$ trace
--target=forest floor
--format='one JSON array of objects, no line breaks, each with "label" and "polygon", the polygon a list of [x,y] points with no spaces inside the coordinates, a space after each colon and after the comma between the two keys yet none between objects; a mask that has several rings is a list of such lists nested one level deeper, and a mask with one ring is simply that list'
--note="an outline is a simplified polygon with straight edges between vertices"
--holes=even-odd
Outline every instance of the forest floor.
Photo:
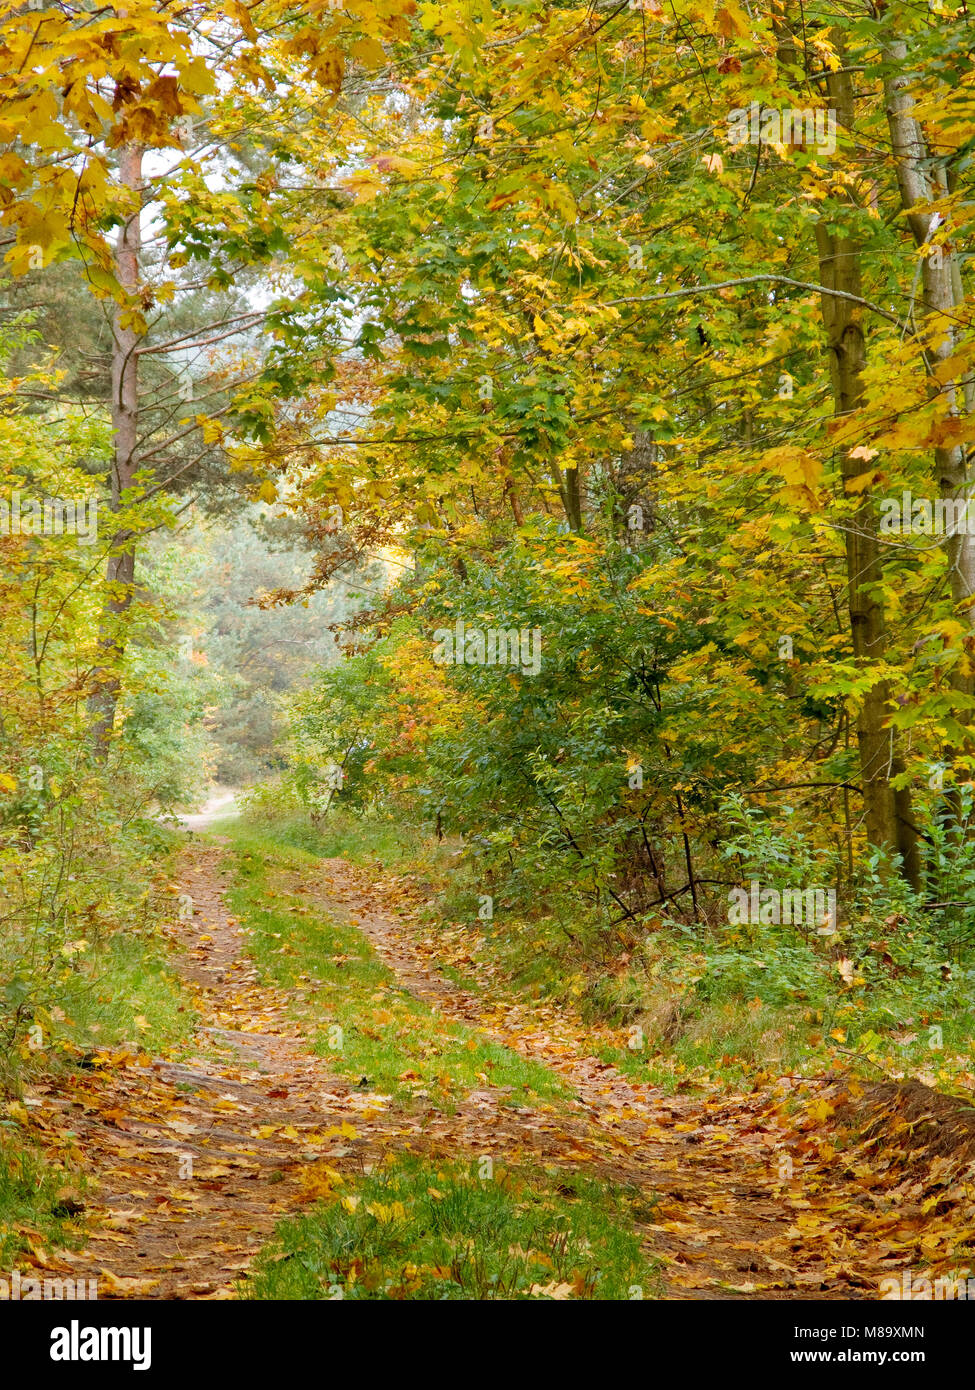
[{"label": "forest floor", "polygon": [[[65,1075],[35,1081],[25,1099],[34,1136],[54,1154],[80,1153],[85,1174],[81,1248],[46,1249],[33,1238],[26,1261],[37,1276],[99,1279],[99,1297],[174,1298],[420,1296],[439,1281],[490,1296],[476,1281],[507,1278],[405,1255],[429,1237],[411,1203],[366,1201],[391,1155],[424,1165],[419,1182],[426,1215],[460,1184],[490,1186],[511,1173],[562,1234],[540,1234],[532,1252],[510,1238],[502,1257],[536,1271],[529,1297],[877,1299],[881,1279],[908,1269],[956,1269],[975,1238],[967,1153],[929,1153],[915,1112],[865,1136],[840,1118],[867,1118],[870,1097],[830,1077],[811,1083],[781,1077],[751,1091],[669,1095],[627,1078],[594,1055],[593,1032],[565,1011],[507,991],[499,981],[448,978],[437,941],[425,939],[419,923],[422,890],[406,876],[377,876],[344,860],[280,855],[261,845],[192,842],[181,854],[177,887],[192,899],[192,912],[173,928],[174,957],[199,1017],[190,1048],[165,1058],[111,1049]],[[589,1263],[593,1238],[617,1251],[624,1293],[603,1294]],[[320,1217],[324,1205],[347,1223],[342,1238]],[[307,1254],[316,1241],[332,1242],[318,1263]],[[573,1244],[573,1224],[600,1232]],[[616,1193],[608,1216],[593,1192]]]}]

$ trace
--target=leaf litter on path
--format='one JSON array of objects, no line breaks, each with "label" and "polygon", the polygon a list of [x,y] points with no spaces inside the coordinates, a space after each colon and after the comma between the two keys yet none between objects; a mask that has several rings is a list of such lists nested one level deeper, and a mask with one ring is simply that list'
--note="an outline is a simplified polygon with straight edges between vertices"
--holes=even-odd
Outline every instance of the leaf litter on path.
[{"label": "leaf litter on path", "polygon": [[118,1050],[65,1080],[37,1083],[23,1108],[31,1132],[48,1148],[82,1163],[95,1188],[86,1205],[87,1241],[82,1251],[31,1249],[23,1261],[35,1269],[99,1279],[99,1297],[231,1298],[280,1219],[311,1201],[332,1199],[389,1153],[496,1154],[501,1161],[562,1168],[626,1186],[645,1200],[636,1218],[646,1252],[662,1264],[665,1298],[876,1298],[880,1280],[905,1268],[956,1271],[975,1232],[975,1203],[969,1165],[941,1155],[911,1172],[901,1143],[911,1121],[898,1121],[886,1136],[873,1107],[873,1132],[862,1140],[849,1122],[858,1087],[830,1078],[801,1085],[785,1077],[743,1094],[670,1095],[630,1079],[593,1055],[594,1032],[565,1011],[491,989],[484,997],[450,983],[436,971],[438,943],[418,936],[415,894],[371,878],[342,860],[322,861],[320,881],[302,887],[306,904],[350,917],[406,990],[443,1014],[547,1067],[568,1085],[567,1101],[511,1106],[504,1089],[480,1082],[453,1108],[420,1094],[407,1105],[359,1091],[351,1080],[331,1074],[293,1013],[294,993],[260,981],[247,953],[247,930],[225,909],[219,850],[192,847],[185,855],[180,887],[192,897],[194,914],[179,924],[184,975],[201,1019],[194,1055],[176,1060]]}]

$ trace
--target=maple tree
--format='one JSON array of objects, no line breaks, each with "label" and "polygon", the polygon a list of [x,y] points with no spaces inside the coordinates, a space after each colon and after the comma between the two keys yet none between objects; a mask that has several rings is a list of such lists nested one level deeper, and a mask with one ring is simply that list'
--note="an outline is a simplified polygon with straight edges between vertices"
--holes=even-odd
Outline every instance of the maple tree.
[{"label": "maple tree", "polygon": [[[354,200],[337,235],[371,384],[350,378],[345,403],[368,422],[346,433],[328,430],[340,392],[309,402],[298,433],[287,428],[277,444],[306,466],[311,517],[337,504],[349,519],[346,533],[449,553],[460,573],[496,532],[521,534],[532,513],[561,515],[570,533],[613,545],[652,518],[655,532],[634,585],[660,599],[702,585],[713,625],[718,615],[746,690],[781,639],[791,652],[779,697],[794,701],[797,682],[816,713],[803,748],[779,748],[776,781],[849,779],[848,758],[804,774],[823,699],[832,702],[840,739],[857,741],[865,840],[895,850],[910,883],[921,885],[919,844],[932,765],[944,766],[954,788],[967,781],[971,611],[967,535],[951,534],[939,556],[900,553],[879,535],[876,491],[914,479],[928,442],[931,492],[965,502],[964,400],[935,358],[963,377],[969,349],[960,267],[943,229],[964,236],[968,83],[954,74],[959,31],[950,12],[918,16],[912,8],[826,7],[798,21],[782,6],[757,19],[734,6],[667,13],[655,6],[490,15],[458,28],[449,14],[422,12],[444,45],[409,74],[409,107],[376,93],[370,117],[376,151],[345,180]],[[831,112],[838,144],[827,163],[810,141],[738,145],[727,116],[770,101]],[[823,371],[802,364],[827,341],[836,425],[822,419]],[[941,50],[923,98],[906,94],[908,46],[916,65]],[[944,198],[925,183],[924,140],[942,150]],[[937,671],[915,653],[932,639],[947,647]],[[911,427],[901,421],[904,389],[916,404]],[[943,800],[962,819],[960,796],[950,788]],[[939,239],[918,241],[922,226],[943,228]],[[947,337],[942,322],[949,298],[956,309]],[[851,74],[864,72],[868,89],[855,94]],[[897,595],[907,571],[915,600]],[[414,109],[430,109],[437,121],[412,119]],[[938,130],[924,131],[914,105]],[[909,212],[912,246],[900,230]]]}]

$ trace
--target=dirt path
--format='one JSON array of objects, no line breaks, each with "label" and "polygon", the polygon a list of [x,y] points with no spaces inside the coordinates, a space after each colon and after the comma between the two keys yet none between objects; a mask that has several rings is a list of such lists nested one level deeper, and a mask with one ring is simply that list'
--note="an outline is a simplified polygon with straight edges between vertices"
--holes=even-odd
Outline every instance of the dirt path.
[{"label": "dirt path", "polygon": [[67,1089],[37,1088],[32,1098],[35,1121],[52,1137],[64,1132],[67,1112],[86,1173],[97,1180],[97,1207],[88,1211],[91,1233],[84,1252],[38,1252],[38,1270],[100,1281],[100,1297],[228,1298],[279,1218],[320,1194],[323,1165],[352,1174],[377,1161],[388,1148],[455,1153],[461,1133],[464,1152],[527,1156],[555,1162],[575,1141],[550,1115],[511,1111],[489,1087],[472,1093],[453,1113],[377,1111],[375,1099],[333,1074],[310,1052],[298,1028],[287,1020],[288,994],[257,983],[241,926],[225,909],[218,850],[194,847],[185,854],[179,887],[193,898],[193,915],[178,927],[188,955],[182,971],[194,990],[201,1019],[198,1054],[182,1064],[150,1059],[74,1077]]},{"label": "dirt path", "polygon": [[205,804],[200,812],[179,816],[179,822],[185,829],[199,831],[207,828],[219,819],[240,814],[236,804],[237,790],[230,788],[214,787]]},{"label": "dirt path", "polygon": [[[186,852],[180,886],[193,898],[194,913],[178,928],[201,1021],[194,1055],[182,1063],[144,1058],[76,1074],[67,1086],[37,1088],[30,1101],[37,1123],[53,1138],[69,1128],[97,1189],[87,1248],[79,1254],[35,1252],[39,1269],[100,1280],[100,1297],[227,1298],[280,1217],[322,1194],[323,1164],[350,1175],[376,1162],[387,1149],[495,1155],[509,1162],[536,1161],[585,1171],[638,1186],[655,1205],[642,1233],[647,1251],[663,1262],[667,1298],[874,1298],[886,1251],[867,1253],[870,1226],[841,1183],[831,1188],[814,1160],[823,1141],[790,1130],[767,1090],[746,1097],[674,1098],[632,1082],[592,1055],[571,1021],[536,1005],[484,1000],[445,981],[393,908],[383,908],[381,890],[342,860],[323,861],[321,881],[307,884],[310,899],[355,922],[408,990],[500,1042],[547,1065],[569,1084],[573,1097],[566,1107],[513,1108],[489,1085],[470,1093],[452,1114],[431,1105],[386,1109],[347,1080],[330,1075],[288,1014],[289,994],[258,984],[242,928],[224,907],[219,850],[193,846]],[[794,1156],[790,1176],[780,1176],[786,1151]]]},{"label": "dirt path", "polygon": [[67,1110],[87,1172],[97,1178],[99,1206],[85,1252],[79,1257],[62,1256],[63,1267],[84,1278],[101,1277],[103,1297],[114,1294],[177,1298],[234,1296],[232,1284],[270,1234],[277,1219],[300,1199],[304,1174],[316,1158],[348,1151],[348,1140],[327,1132],[355,1113],[343,1083],[326,1077],[285,1015],[287,998],[258,986],[242,930],[223,905],[217,850],[188,851],[180,887],[193,897],[194,913],[181,927],[188,953],[184,971],[193,988],[203,1025],[197,1037],[200,1053],[181,1066],[159,1059],[77,1078],[70,1092],[45,1096],[45,1106]]},{"label": "dirt path", "polygon": [[[646,1250],[664,1263],[667,1298],[764,1297],[843,1299],[875,1296],[876,1280],[832,1254],[833,1242],[810,1240],[802,1231],[812,1207],[803,1181],[801,1156],[793,1156],[795,1135],[766,1091],[732,1098],[674,1097],[627,1078],[586,1049],[587,1035],[558,1012],[533,1002],[489,1001],[456,986],[437,971],[435,947],[418,941],[398,916],[375,909],[376,887],[342,859],[323,860],[322,896],[342,906],[403,984],[417,996],[435,1004],[449,1017],[470,1025],[559,1074],[573,1089],[572,1111],[582,1123],[581,1146],[616,1181],[633,1183],[658,1199],[657,1219],[646,1231]],[[835,1194],[837,1210],[845,1200],[843,1191]]]}]

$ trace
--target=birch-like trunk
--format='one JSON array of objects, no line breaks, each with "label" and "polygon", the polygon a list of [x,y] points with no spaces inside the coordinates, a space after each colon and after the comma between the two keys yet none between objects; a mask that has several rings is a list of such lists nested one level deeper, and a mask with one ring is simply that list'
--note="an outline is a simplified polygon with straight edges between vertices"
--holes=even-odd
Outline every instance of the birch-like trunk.
[{"label": "birch-like trunk", "polygon": [[[125,651],[121,631],[121,622],[132,601],[136,549],[131,531],[116,528],[106,570],[107,597],[103,609],[99,643],[99,664],[94,673],[94,686],[87,705],[92,718],[91,737],[95,760],[103,762],[108,753],[121,686],[120,664]],[[111,373],[111,418],[113,430],[113,455],[111,481],[111,510],[118,514],[124,492],[130,487],[136,470],[139,421],[138,348],[141,336],[127,320],[124,306],[117,306],[114,314]],[[119,233],[115,253],[115,270],[119,283],[130,296],[136,293],[140,283],[142,148],[131,144],[120,151],[119,181],[136,196],[137,206]]]},{"label": "birch-like trunk", "polygon": [[[944,170],[933,162],[920,124],[913,114],[914,101],[908,89],[908,76],[891,73],[885,83],[887,116],[901,200],[915,244],[919,247],[932,243],[943,216],[931,205],[946,200],[949,195]],[[937,335],[926,351],[931,369],[951,357],[957,348],[956,310],[963,297],[961,274],[956,255],[949,243],[924,256],[920,264],[921,306],[924,313],[943,315]],[[952,598],[963,610],[971,627],[975,618],[975,537],[964,527],[946,537]],[[941,497],[964,506],[971,496],[972,480],[963,445],[941,445],[935,448],[936,475]],[[942,385],[949,416],[959,417],[967,412],[964,385],[950,380]],[[886,57],[901,68],[906,66],[906,44],[896,41],[888,46]],[[955,687],[970,694],[975,693],[975,677],[971,674],[958,674]]]},{"label": "birch-like trunk", "polygon": [[[958,257],[941,229],[949,192],[945,170],[933,160],[922,126],[916,116],[907,73],[907,44],[896,38],[886,45],[885,56],[891,70],[885,80],[886,111],[902,207],[915,244],[919,249],[939,239],[937,247],[922,256],[919,269],[921,316],[938,315],[933,340],[926,345],[926,361],[930,372],[957,351],[957,307],[965,299]],[[956,519],[944,542],[949,568],[950,593],[959,619],[975,634],[975,534],[970,534],[965,514],[972,494],[972,476],[965,446],[947,443],[934,447],[935,480],[940,497],[953,503],[947,515]],[[949,417],[960,417],[972,410],[971,382],[950,380],[940,383]],[[967,652],[951,673],[951,687],[966,698],[975,695],[975,671]],[[949,818],[958,824],[962,807],[957,787],[946,795]],[[959,750],[945,749],[949,763]],[[962,722],[966,721],[966,710],[959,711]]]}]

